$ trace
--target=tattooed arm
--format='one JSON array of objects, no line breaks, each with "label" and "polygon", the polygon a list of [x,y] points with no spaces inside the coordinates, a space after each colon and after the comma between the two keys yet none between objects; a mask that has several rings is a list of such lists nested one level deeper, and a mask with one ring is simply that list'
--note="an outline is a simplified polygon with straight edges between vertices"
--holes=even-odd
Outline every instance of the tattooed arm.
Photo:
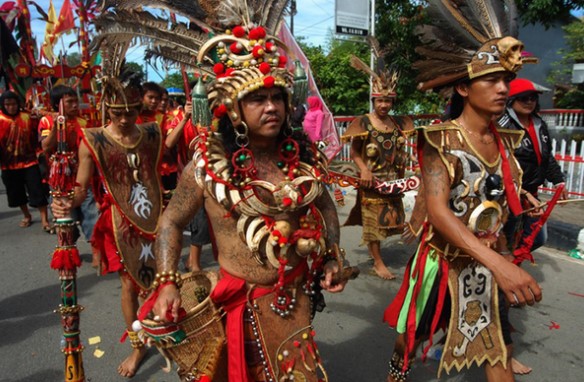
[{"label": "tattooed arm", "polygon": [[541,300],[541,290],[535,280],[526,272],[508,261],[497,253],[480,242],[461,220],[457,219],[448,206],[450,187],[450,181],[446,167],[435,148],[426,143],[423,152],[422,174],[425,188],[424,193],[427,207],[428,219],[436,231],[451,244],[459,248],[491,271],[498,285],[504,292],[510,303],[527,304],[531,305]]},{"label": "tattooed arm", "polygon": [[[372,187],[373,183],[373,175],[371,171],[367,166],[365,160],[362,156],[363,148],[367,141],[360,138],[355,138],[351,143],[351,148],[350,152],[353,160],[359,169],[360,173],[360,183],[363,187],[368,188]],[[356,118],[351,123],[346,133],[352,132],[354,133],[367,131],[365,124],[365,118]]]},{"label": "tattooed arm", "polygon": [[[169,204],[160,219],[158,232],[155,244],[155,252],[158,272],[173,272],[177,270],[182,248],[182,233],[187,224],[192,220],[198,210],[203,207],[203,191],[196,183],[194,175],[195,164],[191,161],[185,168]],[[180,296],[175,285],[169,284],[160,290],[159,296],[153,309],[154,314],[164,319],[168,309],[176,322],[178,316],[178,310],[180,306]]]}]

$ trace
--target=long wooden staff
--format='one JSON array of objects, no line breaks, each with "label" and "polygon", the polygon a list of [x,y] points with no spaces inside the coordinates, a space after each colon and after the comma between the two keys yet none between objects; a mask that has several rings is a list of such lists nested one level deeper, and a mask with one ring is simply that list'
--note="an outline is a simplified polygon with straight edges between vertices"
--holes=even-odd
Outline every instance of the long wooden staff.
[{"label": "long wooden staff", "polygon": [[[80,340],[80,312],[84,309],[77,301],[77,291],[76,272],[81,263],[79,252],[76,247],[74,237],[75,221],[70,215],[56,220],[58,242],[52,257],[51,268],[57,270],[59,274],[61,293],[61,302],[55,312],[60,314],[63,331],[63,341],[61,345],[61,350],[65,356],[64,382],[81,382],[85,380],[82,356],[83,346]],[[57,149],[51,158],[51,164],[49,182],[52,197],[56,198],[72,200],[74,195],[76,170],[77,166],[76,153],[69,151],[66,139],[66,121],[63,112],[63,104],[61,99],[59,114],[57,118]]]}]

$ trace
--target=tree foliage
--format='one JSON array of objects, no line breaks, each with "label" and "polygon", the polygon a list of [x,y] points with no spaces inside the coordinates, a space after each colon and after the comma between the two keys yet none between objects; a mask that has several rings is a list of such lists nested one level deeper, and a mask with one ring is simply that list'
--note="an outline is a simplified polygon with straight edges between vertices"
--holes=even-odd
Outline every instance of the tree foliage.
[{"label": "tree foliage", "polygon": [[389,63],[399,70],[400,74],[398,89],[398,99],[394,109],[401,114],[416,114],[441,113],[444,108],[443,102],[437,94],[431,93],[423,93],[417,90],[417,83],[416,79],[417,73],[412,64],[420,58],[415,51],[415,47],[421,44],[415,32],[416,27],[425,22],[423,10],[425,2],[406,0],[385,0],[376,2],[376,36],[385,51],[385,62]]},{"label": "tree foliage", "polygon": [[554,69],[550,74],[548,81],[556,85],[556,91],[554,96],[555,106],[559,108],[565,108],[569,109],[574,108],[581,109],[584,104],[584,84],[572,85],[571,80],[573,63],[584,63],[584,21],[579,20],[571,23],[564,27],[566,33],[565,38],[568,48],[560,50],[560,54],[564,57],[560,61],[554,64]]},{"label": "tree foliage", "polygon": [[135,62],[126,62],[125,65],[128,69],[139,74],[141,78],[145,78],[145,73],[144,68],[142,65]]},{"label": "tree foliage", "polygon": [[369,50],[367,45],[361,42],[348,40],[331,40],[327,54],[321,46],[317,47],[305,44],[300,41],[303,50],[310,62],[312,72],[320,92],[326,104],[334,115],[354,115],[366,113],[369,108],[368,104],[369,84],[366,76],[351,67],[349,63],[350,58],[353,54],[367,62]]},{"label": "tree foliage", "polygon": [[[184,92],[184,83],[182,74],[180,72],[176,72],[170,74],[166,76],[160,84],[162,86],[166,88],[170,88],[172,87],[182,89]],[[192,74],[187,72],[187,74],[189,82],[193,81],[195,78]]]},{"label": "tree foliage", "polygon": [[516,2],[521,19],[524,24],[533,24],[540,23],[547,27],[552,26],[556,20],[566,20],[570,15],[570,11],[580,10],[584,8],[584,0],[517,0]]}]

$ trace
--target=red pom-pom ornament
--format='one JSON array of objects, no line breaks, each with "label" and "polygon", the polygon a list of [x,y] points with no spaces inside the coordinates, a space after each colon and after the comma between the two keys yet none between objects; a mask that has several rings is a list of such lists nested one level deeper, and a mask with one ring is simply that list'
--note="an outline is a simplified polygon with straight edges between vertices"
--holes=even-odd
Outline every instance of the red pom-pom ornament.
[{"label": "red pom-pom ornament", "polygon": [[224,116],[227,112],[227,108],[225,104],[221,104],[217,107],[216,107],[213,113],[216,118],[220,118]]},{"label": "red pom-pom ornament", "polygon": [[270,88],[274,86],[275,80],[273,76],[266,76],[263,81],[265,89],[266,88]]},{"label": "red pom-pom ornament", "polygon": [[249,34],[249,38],[252,40],[256,40],[263,39],[266,35],[266,31],[261,27],[257,27],[250,30]]},{"label": "red pom-pom ornament", "polygon": [[230,44],[230,51],[235,54],[240,54],[242,50],[242,46],[241,44],[237,42],[232,42],[234,43]]},{"label": "red pom-pom ornament", "polygon": [[282,55],[283,56],[279,56],[279,60],[278,67],[282,68],[286,66],[287,61],[287,57]]},{"label": "red pom-pom ornament", "polygon": [[259,68],[260,72],[264,74],[268,74],[271,70],[271,66],[266,62],[262,62],[259,66]]},{"label": "red pom-pom ornament", "polygon": [[263,47],[259,45],[255,45],[252,51],[252,55],[256,58],[261,58],[265,53],[265,51]]},{"label": "red pom-pom ornament", "polygon": [[225,76],[231,76],[232,74],[235,70],[234,68],[228,68],[225,72]]},{"label": "red pom-pom ornament", "polygon": [[213,66],[213,71],[216,75],[220,75],[224,73],[225,69],[225,68],[224,64],[220,63],[218,63]]},{"label": "red pom-pom ornament", "polygon": [[244,36],[245,34],[245,29],[241,26],[237,26],[233,28],[233,32],[232,30],[234,36],[240,38]]}]

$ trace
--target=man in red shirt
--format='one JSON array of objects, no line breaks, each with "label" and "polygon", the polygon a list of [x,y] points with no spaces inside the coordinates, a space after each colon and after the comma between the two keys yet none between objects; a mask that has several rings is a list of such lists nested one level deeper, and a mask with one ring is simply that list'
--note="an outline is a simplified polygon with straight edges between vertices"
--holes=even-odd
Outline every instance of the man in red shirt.
[{"label": "man in red shirt", "polygon": [[[81,129],[89,127],[86,119],[80,117],[79,100],[77,93],[73,88],[66,86],[60,85],[53,88],[50,95],[51,99],[51,105],[54,112],[46,115],[40,120],[38,129],[40,142],[46,157],[50,160],[57,147],[57,131],[55,122],[61,101],[63,106],[62,111],[66,119],[66,138],[67,150],[77,155],[82,135]],[[91,241],[92,233],[98,217],[98,209],[91,187],[87,191],[87,196],[79,208],[73,209],[74,219],[79,221],[84,235],[87,241]],[[97,258],[94,258],[94,266],[98,266]]]},{"label": "man in red shirt", "polygon": [[21,110],[17,94],[11,91],[7,91],[0,96],[0,168],[2,172],[2,180],[6,188],[9,207],[19,207],[24,216],[19,225],[24,228],[29,227],[32,221],[32,217],[28,208],[27,203],[31,206],[39,209],[43,228],[46,232],[52,230],[48,221],[47,206],[48,202],[43,190],[42,181],[36,153],[37,147],[37,138],[36,129],[30,114]]}]

